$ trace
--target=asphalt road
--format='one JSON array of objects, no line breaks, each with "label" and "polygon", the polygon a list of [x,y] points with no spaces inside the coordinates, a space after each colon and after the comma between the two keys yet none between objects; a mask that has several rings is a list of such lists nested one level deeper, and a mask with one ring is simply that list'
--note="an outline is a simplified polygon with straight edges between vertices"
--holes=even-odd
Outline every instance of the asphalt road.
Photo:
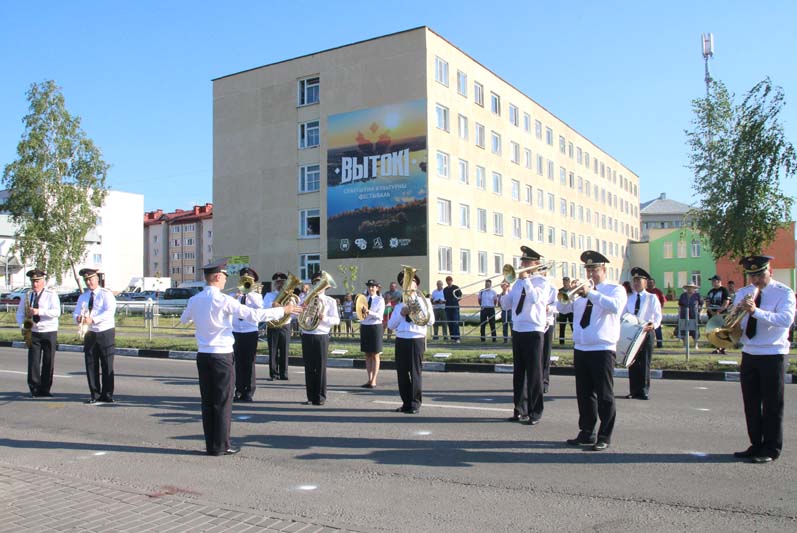
[{"label": "asphalt road", "polygon": [[[81,354],[58,352],[53,399],[31,399],[27,394],[24,350],[0,347],[0,463],[154,492],[169,486],[195,498],[295,517],[299,520],[362,531],[519,531],[523,530],[650,531],[739,531],[794,530],[797,519],[797,413],[794,386],[786,385],[785,448],[782,458],[769,465],[742,464],[730,455],[747,446],[739,383],[654,380],[651,402],[618,399],[618,416],[611,449],[604,452],[581,451],[563,444],[577,433],[577,410],[572,376],[554,376],[542,423],[533,427],[502,421],[511,414],[511,375],[424,373],[424,407],[418,416],[390,412],[400,404],[394,371],[382,372],[377,390],[359,389],[365,378],[364,370],[328,369],[329,399],[324,407],[305,406],[302,369],[291,366],[291,382],[259,381],[255,404],[235,404],[232,436],[243,452],[230,458],[204,456],[195,362],[116,356],[116,405],[83,405],[88,393]],[[616,379],[616,394],[627,394],[627,380]],[[268,369],[258,365],[261,377]]]}]

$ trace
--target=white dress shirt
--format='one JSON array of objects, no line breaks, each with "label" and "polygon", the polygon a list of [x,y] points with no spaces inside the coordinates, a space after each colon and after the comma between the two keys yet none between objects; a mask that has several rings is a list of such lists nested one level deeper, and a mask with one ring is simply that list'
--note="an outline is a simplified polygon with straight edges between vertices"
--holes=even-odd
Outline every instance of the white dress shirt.
[{"label": "white dress shirt", "polygon": [[[636,315],[641,325],[652,323],[655,329],[661,325],[662,315],[661,304],[656,296],[643,290],[641,293],[633,292],[627,299],[627,303],[624,314]],[[637,298],[641,298],[638,314],[634,313]]]},{"label": "white dress shirt", "polygon": [[[41,292],[38,298],[38,315],[41,319],[34,323],[31,331],[40,333],[57,331],[61,312],[60,301],[58,296],[52,289],[44,288]],[[25,301],[21,301],[17,311],[16,318],[18,325],[22,327],[25,316]],[[25,299],[32,308],[35,294],[32,290],[25,294]]]},{"label": "white dress shirt", "polygon": [[233,319],[242,318],[256,322],[274,320],[284,317],[284,311],[281,307],[264,309],[254,309],[242,304],[233,297],[222,293],[216,286],[206,286],[204,290],[190,298],[186,308],[179,319],[182,323],[195,322],[195,334],[199,352],[208,353],[232,353],[235,339],[232,334],[232,325]]},{"label": "white dress shirt", "polygon": [[558,289],[548,282],[547,292],[548,290],[547,296],[543,296],[546,303],[546,321],[547,327],[553,326],[556,321],[556,315],[558,314],[557,301]]},{"label": "white dress shirt", "polygon": [[[75,322],[83,310],[91,316],[92,322],[88,327],[88,331],[96,333],[109,330],[115,327],[115,322],[116,300],[111,291],[102,287],[98,287],[93,291],[85,290],[78,298],[73,314]],[[92,292],[94,293],[94,298],[91,312],[87,311]]]},{"label": "white dress shirt", "polygon": [[502,311],[506,312],[507,311],[512,311],[512,301],[513,303],[511,292],[506,292],[508,293],[499,295],[499,301]]},{"label": "white dress shirt", "polygon": [[[743,352],[752,355],[763,355],[788,354],[790,347],[788,339],[788,331],[795,318],[795,293],[787,286],[775,280],[771,279],[761,292],[761,303],[757,307],[752,316],[757,319],[756,333],[752,339],[748,338],[746,334],[746,328],[750,315],[746,314],[741,323]],[[741,303],[745,296],[754,292],[755,286],[749,285],[739,290],[736,294],[733,304]]]},{"label": "white dress shirt", "polygon": [[324,312],[321,317],[317,328],[313,330],[301,330],[302,334],[319,335],[328,335],[331,327],[340,323],[340,316],[338,310],[338,305],[336,300],[324,294],[319,294],[318,296],[324,303]]},{"label": "white dress shirt", "polygon": [[370,296],[366,294],[366,298],[371,298],[371,305],[364,319],[360,323],[363,325],[373,325],[382,324],[385,306],[385,299],[378,295]]},{"label": "white dress shirt", "polygon": [[498,296],[495,290],[491,288],[484,288],[479,293],[479,301],[481,309],[490,308],[494,308],[496,300]]},{"label": "white dress shirt", "polygon": [[[434,313],[430,313],[429,322],[424,326],[419,326],[412,322],[407,322],[406,317],[401,315],[401,310],[405,307],[402,301],[394,307],[393,312],[388,322],[388,328],[394,331],[397,338],[425,338],[427,334],[427,327],[433,325],[435,321]],[[431,310],[431,300],[426,299],[428,305]]]},{"label": "white dress shirt", "polygon": [[[239,317],[233,321],[233,332],[238,333],[249,333],[258,331],[258,322]],[[264,301],[262,296],[255,292],[249,292],[245,297],[245,305],[254,309],[260,309],[264,308]],[[237,298],[240,303],[241,296],[237,297]]]},{"label": "white dress shirt", "polygon": [[264,296],[262,306],[264,308],[268,308],[272,307],[274,302],[279,295],[281,291],[271,291]]},{"label": "white dress shirt", "polygon": [[[607,350],[616,351],[616,345],[621,332],[620,319],[621,315],[627,303],[627,294],[624,287],[603,282],[589,292],[586,297],[577,298],[573,303],[574,313],[573,337],[575,345],[575,349],[583,351],[596,351]],[[585,310],[587,301],[591,301],[593,305],[589,325],[585,328],[581,327],[580,322]]]},{"label": "white dress shirt", "polygon": [[[547,307],[550,294],[548,289],[550,285],[544,276],[532,276],[521,279],[517,279],[510,290],[512,302],[511,308],[513,312],[512,321],[512,330],[519,332],[545,332],[547,325]],[[519,303],[524,289],[526,293],[521,310],[517,313],[517,307]]]},{"label": "white dress shirt", "polygon": [[441,303],[433,303],[433,309],[445,309],[445,297],[442,289],[437,290],[437,289],[432,292],[431,297],[431,301],[434,302],[441,301]]}]

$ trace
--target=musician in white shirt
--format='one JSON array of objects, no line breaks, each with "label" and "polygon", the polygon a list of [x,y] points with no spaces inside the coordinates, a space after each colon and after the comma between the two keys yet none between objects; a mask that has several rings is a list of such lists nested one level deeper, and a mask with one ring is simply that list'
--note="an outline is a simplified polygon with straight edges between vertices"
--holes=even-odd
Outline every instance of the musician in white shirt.
[{"label": "musician in white shirt", "polygon": [[784,388],[784,374],[790,347],[788,333],[795,316],[795,293],[787,286],[773,279],[771,275],[771,256],[747,256],[740,262],[751,283],[737,292],[733,304],[746,313],[741,322],[742,361],[740,371],[740,378],[748,436],[751,444],[747,450],[735,453],[735,457],[751,459],[755,463],[767,463],[777,459],[782,451],[783,440]]},{"label": "musician in white shirt", "polygon": [[[323,303],[323,312],[320,316],[316,328],[312,330],[305,330],[300,323],[301,330],[302,350],[304,363],[307,400],[304,404],[320,406],[325,404],[326,399],[327,365],[329,342],[329,334],[331,327],[340,323],[340,318],[336,300],[324,294],[328,288],[323,288],[317,295],[318,300]],[[310,304],[310,295],[317,290],[317,282],[322,281],[322,272],[320,271],[313,275],[312,279],[313,287],[305,298],[304,305],[306,309]]]},{"label": "musician in white shirt", "polygon": [[207,454],[216,456],[236,454],[239,450],[231,447],[230,434],[234,373],[232,324],[234,319],[243,318],[256,322],[278,319],[301,309],[290,304],[282,308],[254,309],[242,304],[234,298],[221,292],[227,280],[226,262],[222,261],[203,266],[203,271],[207,285],[203,291],[191,297],[179,321],[185,324],[193,321],[198,348],[196,362],[198,371],[204,434]]},{"label": "musician in white shirt", "polygon": [[645,338],[633,362],[628,368],[629,386],[629,399],[648,400],[650,387],[650,366],[655,340],[655,329],[660,326],[662,318],[662,312],[660,303],[657,297],[645,290],[650,275],[643,269],[638,266],[631,269],[632,283],[632,292],[628,297],[626,308],[623,316],[630,315],[630,320],[640,324],[644,332]]},{"label": "musician in white shirt", "polygon": [[57,333],[61,311],[59,296],[51,289],[45,287],[46,279],[46,273],[39,269],[32,269],[25,274],[31,280],[31,290],[23,296],[25,301],[20,301],[16,316],[17,323],[24,331],[27,317],[30,333],[30,344],[28,348],[28,361],[27,382],[32,397],[52,397],[51,391],[54,369],[54,359],[57,342]]},{"label": "musician in white shirt", "polygon": [[[277,327],[267,324],[267,331],[269,351],[269,378],[272,380],[288,380],[289,360],[289,350],[291,334],[291,321],[287,321],[285,325],[281,327]],[[288,278],[286,274],[281,272],[277,272],[271,277],[274,289],[266,294],[263,299],[263,308],[278,307],[277,301]]]},{"label": "musician in white shirt", "polygon": [[507,343],[510,337],[512,314],[512,298],[509,290],[511,285],[505,281],[502,281],[501,286],[502,292],[499,296],[499,301],[502,312],[502,324],[503,342]]},{"label": "musician in white shirt", "polygon": [[[543,336],[543,350],[542,354],[543,376],[543,394],[548,393],[550,378],[550,369],[554,331],[558,313],[557,302],[558,291],[554,285],[549,282],[546,289],[547,293],[543,298],[546,303],[546,329]],[[547,278],[548,270],[546,266],[537,271],[539,275]]]},{"label": "musician in white shirt", "polygon": [[[235,341],[233,346],[235,370],[235,387],[234,402],[252,402],[256,387],[256,357],[258,342],[258,325],[257,321],[248,320],[240,317],[233,320],[233,334]],[[244,291],[239,290],[235,297],[239,300],[241,304],[256,309],[264,308],[263,297],[250,287]],[[258,282],[259,276],[255,270],[245,266],[238,272],[243,284]]]},{"label": "musician in white shirt", "polygon": [[[616,416],[613,385],[613,374],[616,357],[616,345],[620,335],[620,318],[627,302],[627,294],[622,286],[606,282],[607,274],[606,265],[610,261],[599,252],[590,250],[582,253],[581,258],[586,270],[587,277],[595,287],[586,286],[580,291],[581,296],[573,302],[574,318],[574,364],[579,414],[579,433],[577,437],[566,442],[570,445],[591,445],[593,451],[602,451],[609,447]],[[596,440],[594,430],[599,417],[600,423]]]},{"label": "musician in white shirt", "polygon": [[367,292],[367,306],[362,312],[365,317],[360,323],[361,352],[365,353],[367,377],[368,381],[361,387],[365,388],[375,388],[380,366],[380,355],[383,350],[383,318],[385,306],[385,300],[378,293],[380,286],[377,281],[370,279],[366,282]]},{"label": "musician in white shirt", "polygon": [[485,280],[485,288],[479,291],[478,296],[478,300],[480,307],[480,330],[481,342],[486,342],[485,333],[487,324],[489,324],[493,342],[497,342],[496,326],[495,321],[495,308],[498,304],[498,296],[496,292],[492,287],[492,280]]},{"label": "musician in white shirt", "polygon": [[[418,414],[422,403],[422,365],[426,342],[427,326],[435,323],[434,313],[430,314],[427,325],[417,325],[412,321],[408,307],[401,301],[395,307],[388,323],[388,327],[396,332],[395,349],[395,357],[399,390],[403,405],[395,410],[407,414]],[[418,298],[425,298],[427,306],[427,310],[432,309],[431,301],[426,299],[418,288],[420,284],[420,279],[416,273],[409,289],[415,291]],[[398,274],[398,284],[403,286],[404,271]]]}]

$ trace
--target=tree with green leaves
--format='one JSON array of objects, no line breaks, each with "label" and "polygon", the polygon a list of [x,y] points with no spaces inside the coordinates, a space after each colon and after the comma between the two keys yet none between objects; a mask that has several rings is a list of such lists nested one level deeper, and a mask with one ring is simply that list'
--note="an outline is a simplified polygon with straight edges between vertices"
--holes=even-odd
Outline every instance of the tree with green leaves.
[{"label": "tree with green leaves", "polygon": [[797,168],[797,159],[794,148],[786,138],[778,117],[785,103],[783,91],[767,78],[754,86],[737,105],[722,82],[712,81],[708,96],[693,101],[693,129],[685,131],[691,152],[688,165],[694,172],[693,190],[698,198],[698,205],[687,214],[693,228],[708,238],[715,259],[726,256],[737,259],[750,254],[758,254],[775,239],[777,230],[789,221],[793,199],[781,191],[780,180],[793,177]]},{"label": "tree with green leaves", "polygon": [[5,167],[2,179],[9,194],[3,206],[17,227],[14,247],[20,254],[24,263],[36,265],[54,276],[60,284],[64,273],[70,268],[79,286],[75,265],[82,261],[86,252],[86,235],[96,224],[98,211],[106,195],[106,177],[109,165],[104,162],[100,151],[80,127],[80,119],[67,111],[61,90],[52,80],[39,83],[33,83],[27,93],[29,112],[23,119],[25,130],[17,147],[17,159]]},{"label": "tree with green leaves", "polygon": [[358,277],[358,266],[354,265],[346,265],[342,264],[338,266],[338,268],[342,275],[342,284],[347,294],[354,294],[356,290],[356,281]]}]

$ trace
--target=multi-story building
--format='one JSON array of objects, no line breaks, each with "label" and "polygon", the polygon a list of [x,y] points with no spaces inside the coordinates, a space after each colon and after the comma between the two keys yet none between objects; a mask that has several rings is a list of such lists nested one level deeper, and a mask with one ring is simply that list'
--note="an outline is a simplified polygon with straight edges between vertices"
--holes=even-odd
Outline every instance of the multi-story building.
[{"label": "multi-story building", "polygon": [[646,242],[649,238],[649,231],[655,229],[659,229],[680,228],[685,225],[688,212],[691,208],[686,204],[667,198],[665,193],[661,193],[659,197],[644,203],[640,204],[640,216],[642,231],[641,240]]},{"label": "multi-story building", "polygon": [[210,261],[213,256],[213,204],[207,203],[202,206],[195,206],[190,210],[178,209],[170,213],[165,213],[161,210],[144,213],[144,270],[145,276],[160,277],[170,277],[173,285],[188,281],[198,281],[202,279],[201,266]]},{"label": "multi-story building", "polygon": [[518,263],[521,245],[529,245],[556,263],[552,275],[582,276],[579,255],[586,249],[598,249],[610,259],[609,278],[618,282],[624,275],[628,240],[639,239],[639,178],[631,170],[535,101],[426,26],[224,76],[214,80],[214,202],[217,212],[216,256],[249,256],[251,266],[265,273],[289,270],[306,280],[319,267],[335,275],[340,264],[358,265],[360,279],[393,280],[403,263],[419,268],[426,287],[449,274],[461,285],[500,273],[504,263]]},{"label": "multi-story building", "polygon": [[[126,287],[132,277],[142,276],[141,261],[143,250],[143,232],[130,228],[137,228],[144,208],[144,196],[139,194],[109,190],[102,206],[97,214],[97,224],[86,236],[86,255],[84,261],[76,266],[76,270],[86,267],[100,269],[105,275],[105,286],[114,291],[121,291]],[[0,253],[4,258],[6,267],[3,273],[8,287],[15,287],[27,285],[28,281],[24,274],[33,265],[23,265],[20,259],[11,252],[16,228],[11,222],[8,214],[2,213],[0,219]],[[63,275],[62,284],[63,288],[73,288],[77,285],[70,271]]]}]

